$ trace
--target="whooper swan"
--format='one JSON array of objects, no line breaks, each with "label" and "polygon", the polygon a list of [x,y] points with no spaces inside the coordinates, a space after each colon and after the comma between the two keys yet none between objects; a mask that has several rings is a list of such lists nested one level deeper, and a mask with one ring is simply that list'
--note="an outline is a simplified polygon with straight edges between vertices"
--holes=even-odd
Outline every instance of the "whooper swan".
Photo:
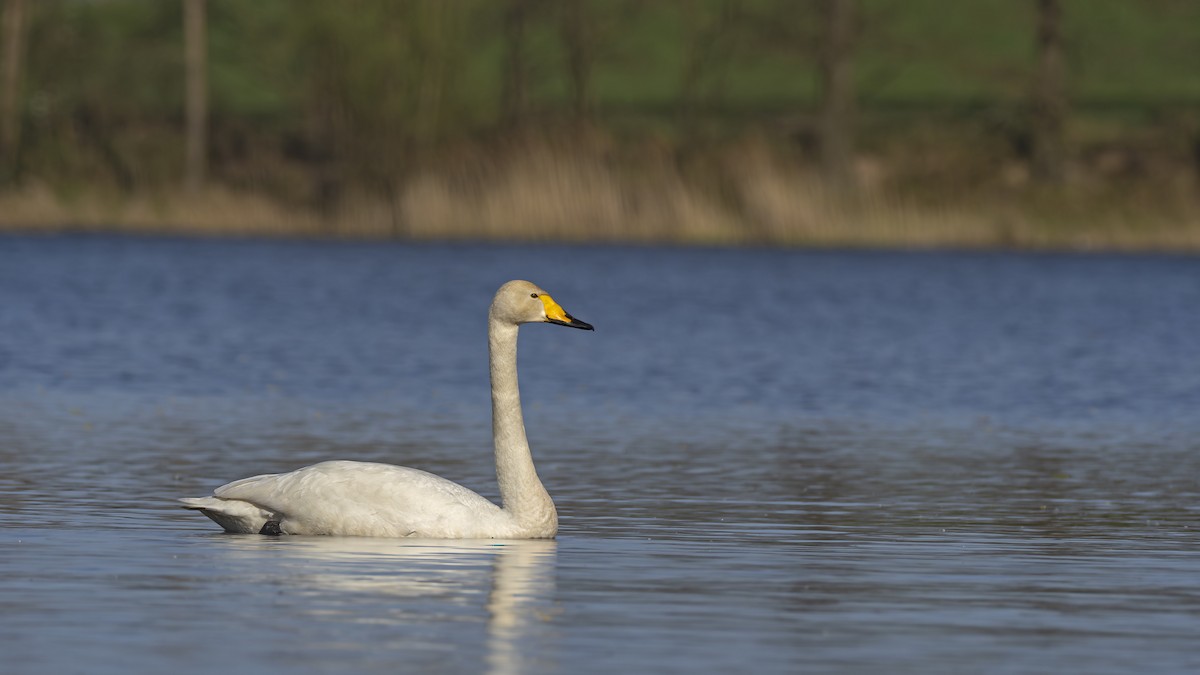
[{"label": "whooper swan", "polygon": [[495,461],[502,507],[462,486],[422,470],[385,464],[350,461],[326,461],[287,473],[260,475],[232,482],[215,489],[212,497],[180,499],[186,508],[198,510],[232,533],[441,538],[553,538],[558,526],[556,508],[537,474],[526,437],[519,396],[516,359],[519,324],[541,322],[591,330],[593,326],[572,317],[537,285],[519,280],[505,283],[495,295],[488,314],[490,370]]}]

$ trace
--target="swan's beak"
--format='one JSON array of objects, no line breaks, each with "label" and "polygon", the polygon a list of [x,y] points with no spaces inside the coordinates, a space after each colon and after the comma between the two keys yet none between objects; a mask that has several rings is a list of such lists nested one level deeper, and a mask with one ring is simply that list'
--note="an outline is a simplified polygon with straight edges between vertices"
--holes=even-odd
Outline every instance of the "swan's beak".
[{"label": "swan's beak", "polygon": [[540,294],[539,297],[544,305],[547,322],[565,326],[587,330],[594,330],[593,326],[585,322],[576,319],[570,315],[547,294]]}]

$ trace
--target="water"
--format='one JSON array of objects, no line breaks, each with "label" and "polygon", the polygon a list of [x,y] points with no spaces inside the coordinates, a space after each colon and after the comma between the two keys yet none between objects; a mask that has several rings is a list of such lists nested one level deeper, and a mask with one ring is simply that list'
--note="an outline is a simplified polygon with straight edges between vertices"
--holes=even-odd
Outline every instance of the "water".
[{"label": "water", "polygon": [[[214,241],[91,237],[4,238],[0,242],[0,641],[5,673],[402,672],[1195,672],[1200,663],[1200,312],[1200,263],[1190,258],[942,253],[799,252]],[[174,507],[174,497],[203,495],[227,480],[333,458],[399,462],[432,470],[494,498],[483,316],[494,288],[508,278],[528,278],[547,288],[572,314],[597,325],[595,334],[533,325],[522,330],[520,364],[527,425],[539,468],[561,511],[561,535],[553,542],[444,542],[224,535],[207,519]]]}]

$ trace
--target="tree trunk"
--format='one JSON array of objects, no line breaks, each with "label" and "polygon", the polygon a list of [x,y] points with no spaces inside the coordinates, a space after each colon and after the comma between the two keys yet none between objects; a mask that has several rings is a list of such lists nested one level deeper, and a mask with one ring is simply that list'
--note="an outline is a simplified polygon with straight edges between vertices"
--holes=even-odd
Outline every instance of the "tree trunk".
[{"label": "tree trunk", "polygon": [[446,40],[448,13],[454,9],[452,3],[446,4],[436,0],[422,6],[420,24],[423,34],[422,43],[422,58],[414,128],[415,136],[413,140],[419,157],[425,156],[434,149],[442,125],[441,116],[444,100],[448,54]]},{"label": "tree trunk", "polygon": [[24,0],[7,0],[4,6],[0,43],[3,49],[0,65],[0,185],[8,184],[16,178],[21,125],[20,83],[23,66]]},{"label": "tree trunk", "polygon": [[854,0],[821,0],[823,31],[819,54],[820,87],[819,100],[818,142],[823,173],[829,184],[838,189],[853,189],[856,184],[853,165],[855,113],[855,100],[853,62],[854,34]]},{"label": "tree trunk", "polygon": [[738,19],[738,4],[736,0],[722,0],[715,15],[705,14],[699,0],[688,0],[681,5],[682,28],[684,33],[683,48],[683,65],[677,106],[679,122],[685,138],[690,137],[695,129],[700,105],[706,102],[719,101],[723,96],[724,77],[717,77],[707,93],[707,101],[702,100],[704,79],[711,76],[716,65],[729,58],[728,40],[724,38],[730,25]]},{"label": "tree trunk", "polygon": [[527,72],[525,36],[528,11],[527,0],[509,0],[504,17],[504,29],[506,44],[505,76],[502,97],[502,109],[506,123],[516,125],[521,123],[528,109]]},{"label": "tree trunk", "polygon": [[186,126],[185,189],[191,192],[201,191],[206,179],[207,167],[207,123],[208,111],[207,68],[206,0],[184,0],[185,81],[185,122]]},{"label": "tree trunk", "polygon": [[1032,134],[1032,169],[1034,178],[1042,183],[1059,184],[1064,178],[1065,152],[1063,135],[1067,110],[1067,99],[1065,89],[1065,66],[1063,49],[1061,0],[1037,0],[1037,26],[1036,39],[1037,61],[1032,106],[1031,130]]},{"label": "tree trunk", "polygon": [[573,112],[577,121],[585,120],[590,113],[591,80],[593,61],[593,30],[589,25],[589,16],[583,0],[567,0],[562,21],[562,35],[567,57]]}]

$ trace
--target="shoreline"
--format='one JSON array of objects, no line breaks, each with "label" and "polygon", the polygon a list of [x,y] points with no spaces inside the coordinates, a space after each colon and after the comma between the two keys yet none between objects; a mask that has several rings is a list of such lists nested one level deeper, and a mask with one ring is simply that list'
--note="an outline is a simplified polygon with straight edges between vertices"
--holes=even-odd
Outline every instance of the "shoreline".
[{"label": "shoreline", "polygon": [[1018,208],[1015,215],[953,205],[925,207],[869,199],[851,206],[825,207],[821,224],[769,229],[736,213],[703,212],[699,228],[681,218],[621,220],[621,214],[610,212],[605,222],[581,222],[566,215],[559,221],[536,213],[525,226],[501,227],[498,221],[519,222],[518,213],[505,213],[501,219],[480,209],[463,208],[460,218],[419,218],[410,214],[401,225],[396,218],[397,209],[377,199],[362,197],[348,202],[334,214],[324,216],[315,209],[284,205],[268,197],[215,187],[193,196],[179,192],[124,197],[81,195],[68,202],[41,189],[0,195],[0,233],[19,235],[134,235],[200,238],[245,238],[355,241],[463,242],[518,244],[559,244],[806,249],[954,250],[995,251],[1200,254],[1200,218],[1173,219],[1162,213],[1150,213],[1133,224],[1120,219],[1081,215],[1039,223],[1028,210]]}]

